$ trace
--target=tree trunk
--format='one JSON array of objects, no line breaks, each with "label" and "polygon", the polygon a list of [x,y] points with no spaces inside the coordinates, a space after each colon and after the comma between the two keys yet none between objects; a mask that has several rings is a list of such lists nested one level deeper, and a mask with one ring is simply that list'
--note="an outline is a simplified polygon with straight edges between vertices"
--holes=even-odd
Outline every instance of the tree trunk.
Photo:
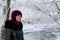
[{"label": "tree trunk", "polygon": [[[4,14],[8,14],[6,16],[6,20],[9,20],[10,10],[10,0],[7,0],[7,5],[5,6],[3,12],[4,10]],[[4,39],[5,37],[5,25],[2,26],[1,35],[2,33],[1,38],[2,40],[6,40]]]}]

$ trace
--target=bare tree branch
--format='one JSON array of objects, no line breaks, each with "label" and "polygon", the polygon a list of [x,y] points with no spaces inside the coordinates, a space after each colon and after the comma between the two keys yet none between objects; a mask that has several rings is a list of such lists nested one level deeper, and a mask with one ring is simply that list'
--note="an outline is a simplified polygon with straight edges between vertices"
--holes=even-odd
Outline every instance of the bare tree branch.
[{"label": "bare tree branch", "polygon": [[[43,13],[49,15],[52,19],[53,17],[49,14],[48,14],[40,9],[39,7],[35,5],[35,6],[39,12],[40,11],[43,12]],[[60,25],[60,23],[58,23],[55,19],[54,22]]]},{"label": "bare tree branch", "polygon": [[58,10],[58,15],[60,11],[60,7],[59,9],[57,2],[55,2],[57,0],[53,0],[53,4],[54,2],[56,6]]},{"label": "bare tree branch", "polygon": [[48,14],[40,9],[39,7],[35,5],[35,6],[39,12],[40,11],[43,12],[45,14],[50,15],[48,16],[53,17],[49,14]]},{"label": "bare tree branch", "polygon": [[60,1],[55,1],[57,2],[49,2],[39,3],[40,4],[46,4],[55,3],[60,2]]}]

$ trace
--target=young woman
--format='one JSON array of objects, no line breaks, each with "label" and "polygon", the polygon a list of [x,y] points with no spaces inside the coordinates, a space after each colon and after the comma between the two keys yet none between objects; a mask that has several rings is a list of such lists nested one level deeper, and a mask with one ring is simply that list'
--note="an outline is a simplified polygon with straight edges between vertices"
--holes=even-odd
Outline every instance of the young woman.
[{"label": "young woman", "polygon": [[22,15],[21,11],[17,10],[14,10],[11,15],[11,20],[7,20],[5,23],[5,40],[24,40],[22,28],[23,28],[23,25],[21,21]]}]

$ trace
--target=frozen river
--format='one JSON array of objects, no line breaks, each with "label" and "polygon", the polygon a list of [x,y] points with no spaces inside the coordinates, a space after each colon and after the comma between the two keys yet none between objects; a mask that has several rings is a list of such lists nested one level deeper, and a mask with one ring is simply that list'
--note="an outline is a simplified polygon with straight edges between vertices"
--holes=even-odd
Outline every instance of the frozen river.
[{"label": "frozen river", "polygon": [[58,34],[54,34],[43,31],[39,32],[35,32],[29,33],[24,34],[24,36],[25,40],[29,40],[27,39],[32,40],[60,40],[60,33]]}]

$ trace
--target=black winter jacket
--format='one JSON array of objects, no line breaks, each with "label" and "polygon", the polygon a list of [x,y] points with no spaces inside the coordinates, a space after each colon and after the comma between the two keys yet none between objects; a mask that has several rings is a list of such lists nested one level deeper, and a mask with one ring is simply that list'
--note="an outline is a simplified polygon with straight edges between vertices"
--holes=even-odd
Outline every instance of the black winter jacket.
[{"label": "black winter jacket", "polygon": [[8,21],[6,21],[5,24],[5,40],[24,40],[23,35],[23,30],[22,32],[23,25],[21,22],[20,25],[18,25],[14,22],[11,20]]}]

